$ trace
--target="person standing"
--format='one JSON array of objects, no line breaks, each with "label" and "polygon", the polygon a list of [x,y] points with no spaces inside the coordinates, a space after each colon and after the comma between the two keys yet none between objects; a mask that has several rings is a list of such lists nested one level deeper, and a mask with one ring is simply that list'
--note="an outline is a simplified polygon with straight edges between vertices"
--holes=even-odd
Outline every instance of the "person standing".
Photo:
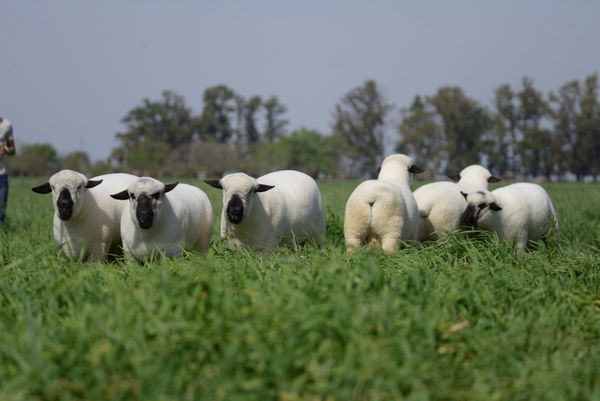
[{"label": "person standing", "polygon": [[8,199],[8,178],[5,163],[5,155],[15,155],[15,147],[13,135],[13,130],[11,122],[8,120],[0,117],[0,227],[6,222],[6,211]]}]

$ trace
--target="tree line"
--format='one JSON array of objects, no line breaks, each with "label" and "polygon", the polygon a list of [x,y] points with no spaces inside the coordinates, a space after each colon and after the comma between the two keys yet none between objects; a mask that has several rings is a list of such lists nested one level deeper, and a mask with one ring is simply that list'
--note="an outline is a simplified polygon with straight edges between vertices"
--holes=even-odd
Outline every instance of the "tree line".
[{"label": "tree line", "polygon": [[87,154],[81,151],[60,157],[50,144],[22,145],[20,154],[10,160],[13,173],[19,175],[44,175],[61,167],[71,168],[91,174],[112,171],[123,171],[167,177],[204,176],[219,176],[229,171],[240,170],[256,175],[277,169],[299,169],[315,177],[353,178],[370,176],[386,154],[395,151],[409,154],[426,167],[431,177],[449,170],[455,172],[469,164],[482,163],[499,175],[510,177],[544,178],[549,180],[573,177],[579,180],[600,175],[600,108],[597,73],[581,81],[571,80],[555,91],[545,94],[535,88],[532,78],[524,78],[518,88],[505,84],[494,90],[491,105],[487,106],[470,97],[458,86],[446,86],[429,95],[416,95],[410,106],[397,110],[374,80],[370,80],[346,93],[334,107],[330,133],[300,127],[290,132],[286,106],[275,96],[264,97],[256,95],[245,98],[224,84],[205,89],[202,110],[195,114],[183,97],[172,91],[164,91],[158,100],[144,99],[121,119],[124,130],[115,134],[118,144],[106,160],[91,163]]}]

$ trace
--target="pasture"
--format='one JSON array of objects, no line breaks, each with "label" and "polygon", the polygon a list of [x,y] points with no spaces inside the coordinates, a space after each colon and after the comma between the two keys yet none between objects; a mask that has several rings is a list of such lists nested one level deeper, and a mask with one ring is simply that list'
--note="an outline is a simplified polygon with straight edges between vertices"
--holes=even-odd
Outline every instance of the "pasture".
[{"label": "pasture", "polygon": [[[406,249],[392,256],[376,253],[346,254],[343,245],[342,220],[345,201],[356,182],[319,182],[328,212],[327,244],[325,248],[281,249],[270,255],[233,251],[216,239],[207,255],[190,254],[182,259],[140,264],[125,262],[80,264],[66,260],[57,249],[51,235],[52,206],[50,197],[33,194],[29,189],[41,180],[12,179],[9,206],[9,226],[0,232],[0,400],[343,400],[600,400],[600,185],[547,184],[561,223],[561,248],[540,246],[536,252],[518,252],[491,237],[481,240],[455,234],[448,243]],[[216,210],[220,214],[221,192],[202,184]]]}]

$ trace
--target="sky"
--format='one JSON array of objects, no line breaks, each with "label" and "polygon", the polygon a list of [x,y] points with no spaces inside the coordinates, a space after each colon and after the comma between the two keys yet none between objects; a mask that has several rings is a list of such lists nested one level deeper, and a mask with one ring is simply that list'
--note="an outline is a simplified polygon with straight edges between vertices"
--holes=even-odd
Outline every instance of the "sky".
[{"label": "sky", "polygon": [[517,0],[390,1],[316,0],[289,1],[263,0],[195,0],[0,0],[0,116],[12,120],[17,144],[42,142],[53,144],[62,155],[75,150],[86,150],[94,161],[107,157],[116,144],[115,133],[124,129],[120,119],[145,98],[158,99],[166,88],[184,96],[196,114],[201,110],[203,90],[217,84],[226,84],[244,97],[276,95],[288,108],[289,130],[304,127],[330,132],[333,108],[343,95],[369,79],[375,79],[389,101],[394,102],[398,121],[400,108],[409,106],[415,94],[428,95],[445,85],[460,85],[468,95],[489,106],[495,88],[504,83],[518,86],[525,75],[533,78],[537,88],[545,92],[558,89],[562,84],[600,71],[600,2],[592,0],[551,1]]}]

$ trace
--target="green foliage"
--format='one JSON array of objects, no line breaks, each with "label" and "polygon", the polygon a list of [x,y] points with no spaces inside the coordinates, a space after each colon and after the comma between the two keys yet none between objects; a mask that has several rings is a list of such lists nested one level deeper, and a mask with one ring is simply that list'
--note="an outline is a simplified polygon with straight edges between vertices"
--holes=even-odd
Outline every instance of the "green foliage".
[{"label": "green foliage", "polygon": [[344,167],[352,177],[364,176],[373,171],[385,155],[384,142],[385,138],[386,118],[392,107],[383,96],[375,81],[369,79],[362,86],[355,88],[346,94],[336,106],[334,114],[333,131],[334,135],[340,139],[340,143],[344,146],[343,151],[345,156],[349,159]]},{"label": "green foliage", "polygon": [[[447,243],[403,250],[392,256],[376,253],[345,254],[342,246],[341,227],[344,203],[357,182],[321,182],[330,227],[325,248],[280,249],[266,255],[250,251],[233,251],[217,240],[207,255],[192,253],[181,259],[139,264],[124,262],[82,264],[65,260],[51,241],[51,207],[49,198],[31,193],[35,180],[13,179],[9,210],[9,226],[0,231],[0,390],[0,399],[19,400],[402,400],[540,400],[597,399],[600,395],[600,331],[598,326],[600,275],[597,262],[600,255],[600,189],[595,186],[564,184],[547,186],[562,222],[560,250],[541,246],[537,252],[519,252],[493,238],[480,242],[453,235]],[[215,206],[215,216],[220,212],[220,192],[203,186]]]},{"label": "green foliage", "polygon": [[10,174],[19,176],[21,175],[34,176],[47,176],[49,172],[54,172],[60,167],[60,160],[55,148],[50,144],[27,144],[21,146],[15,155],[10,157],[7,163],[10,168]]}]

